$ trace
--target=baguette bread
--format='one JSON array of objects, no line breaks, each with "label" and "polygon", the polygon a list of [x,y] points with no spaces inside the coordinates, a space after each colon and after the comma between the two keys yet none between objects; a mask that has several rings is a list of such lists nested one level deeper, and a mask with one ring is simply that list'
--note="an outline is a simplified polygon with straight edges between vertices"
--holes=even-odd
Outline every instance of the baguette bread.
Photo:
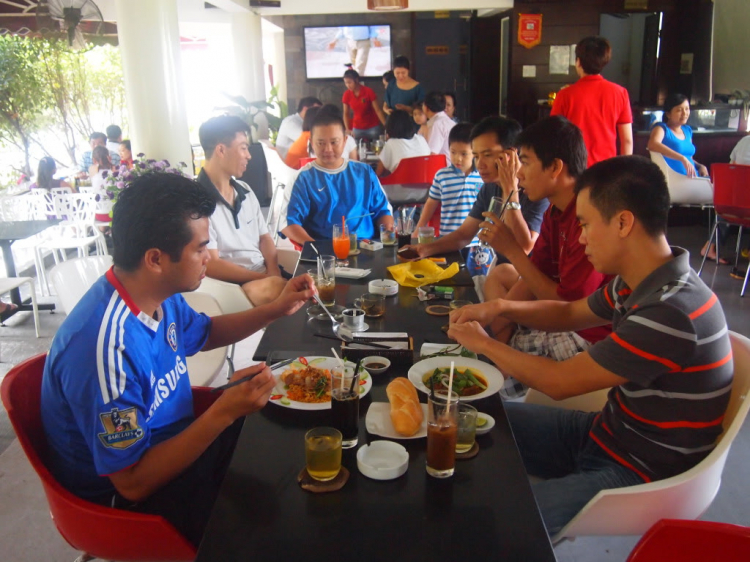
[{"label": "baguette bread", "polygon": [[413,383],[406,378],[400,377],[390,382],[387,387],[386,391],[391,407],[390,414],[392,423],[396,432],[407,437],[413,435],[419,431],[423,420],[423,411],[418,398],[417,391]]}]

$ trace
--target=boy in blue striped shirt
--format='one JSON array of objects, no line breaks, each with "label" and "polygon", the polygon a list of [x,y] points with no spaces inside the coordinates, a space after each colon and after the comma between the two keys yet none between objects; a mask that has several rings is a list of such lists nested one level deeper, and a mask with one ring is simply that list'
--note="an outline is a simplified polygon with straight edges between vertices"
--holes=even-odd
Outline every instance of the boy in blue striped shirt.
[{"label": "boy in blue striped shirt", "polygon": [[[461,226],[471,210],[477,197],[478,193],[484,182],[474,167],[470,137],[472,128],[471,123],[459,123],[450,130],[449,137],[449,145],[451,165],[438,171],[435,176],[417,227],[426,226],[440,204],[440,234],[444,236],[456,230]],[[480,240],[475,236],[470,245],[478,244]]]}]

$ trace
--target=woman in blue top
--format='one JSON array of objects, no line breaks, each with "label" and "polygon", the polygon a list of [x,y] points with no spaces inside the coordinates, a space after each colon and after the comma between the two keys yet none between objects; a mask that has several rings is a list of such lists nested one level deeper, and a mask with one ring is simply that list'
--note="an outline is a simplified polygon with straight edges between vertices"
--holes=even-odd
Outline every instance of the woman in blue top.
[{"label": "woman in blue top", "polygon": [[707,168],[692,158],[696,150],[692,140],[692,128],[686,124],[690,115],[690,107],[688,99],[683,94],[673,93],[666,98],[664,105],[663,122],[655,124],[652,129],[647,148],[651,151],[663,154],[667,163],[673,170],[690,177],[695,177],[696,173],[703,177],[709,177]]},{"label": "woman in blue top", "polygon": [[392,111],[398,109],[406,111],[410,114],[415,103],[422,102],[425,96],[425,92],[420,83],[410,77],[409,73],[410,69],[410,63],[408,58],[404,56],[397,56],[394,60],[394,65],[393,72],[396,79],[389,82],[386,89],[385,98],[383,109],[386,114],[390,115]]}]

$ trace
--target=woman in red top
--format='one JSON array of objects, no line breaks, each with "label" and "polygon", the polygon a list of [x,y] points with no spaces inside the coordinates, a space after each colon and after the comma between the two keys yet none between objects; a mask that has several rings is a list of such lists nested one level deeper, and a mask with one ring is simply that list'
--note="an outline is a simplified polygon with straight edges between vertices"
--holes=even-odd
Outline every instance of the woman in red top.
[{"label": "woman in red top", "polygon": [[343,106],[343,116],[346,128],[346,133],[352,135],[356,141],[364,139],[369,141],[377,139],[382,133],[386,118],[377,102],[377,96],[373,90],[359,83],[359,72],[349,68],[344,74],[344,82],[347,88],[342,98]]}]

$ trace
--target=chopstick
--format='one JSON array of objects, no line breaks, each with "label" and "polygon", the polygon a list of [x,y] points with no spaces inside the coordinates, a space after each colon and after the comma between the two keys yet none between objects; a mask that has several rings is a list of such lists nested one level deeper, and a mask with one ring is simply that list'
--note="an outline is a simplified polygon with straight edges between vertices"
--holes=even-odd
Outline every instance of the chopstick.
[{"label": "chopstick", "polygon": [[[394,348],[386,345],[369,342],[359,342],[353,341],[347,343],[355,343],[359,345],[369,346],[376,348],[387,349],[389,350]],[[324,334],[314,334],[315,337],[317,337],[339,341],[344,341],[339,338],[333,336],[329,336]]]},{"label": "chopstick", "polygon": [[218,387],[212,389],[209,393],[214,393],[228,389],[239,385],[249,381],[262,372],[261,370],[260,372],[245,376],[237,380]]}]

